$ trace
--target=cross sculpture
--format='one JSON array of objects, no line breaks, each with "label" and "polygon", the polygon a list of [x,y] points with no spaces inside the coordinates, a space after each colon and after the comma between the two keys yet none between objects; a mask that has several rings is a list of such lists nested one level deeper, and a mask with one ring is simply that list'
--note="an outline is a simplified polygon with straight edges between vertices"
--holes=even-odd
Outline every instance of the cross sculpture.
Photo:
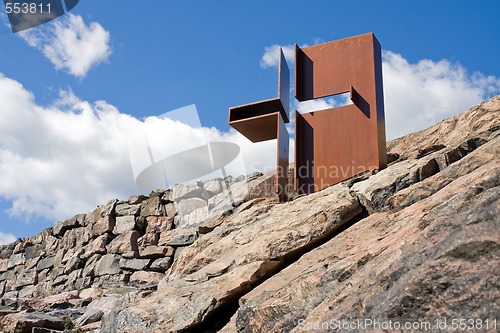
[{"label": "cross sculpture", "polygon": [[[353,37],[304,48],[295,45],[295,98],[301,102],[340,94],[348,93],[353,104],[301,114],[295,110],[295,166],[294,183],[295,189],[299,194],[312,193],[367,171],[373,172],[385,168],[387,163],[386,158],[385,124],[382,76],[381,47],[373,32]],[[230,108],[229,113],[229,124],[253,142],[277,139],[277,158],[276,191],[281,201],[287,201],[289,137],[285,124],[289,122],[289,70],[282,50],[280,49],[277,98]]]}]

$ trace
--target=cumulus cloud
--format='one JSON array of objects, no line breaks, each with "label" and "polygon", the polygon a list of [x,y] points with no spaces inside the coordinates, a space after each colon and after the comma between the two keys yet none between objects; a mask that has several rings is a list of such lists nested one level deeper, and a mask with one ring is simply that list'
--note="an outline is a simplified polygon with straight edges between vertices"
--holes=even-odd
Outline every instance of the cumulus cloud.
[{"label": "cumulus cloud", "polygon": [[70,91],[61,91],[59,99],[46,108],[36,104],[34,95],[16,81],[0,74],[0,127],[0,197],[12,203],[8,214],[28,220],[41,217],[51,220],[65,219],[77,213],[89,211],[112,198],[125,199],[131,195],[148,192],[136,186],[129,157],[129,133],[145,129],[156,144],[167,148],[166,154],[179,152],[179,146],[187,142],[193,143],[194,138],[201,142],[205,137],[212,141],[231,141],[240,146],[246,171],[268,170],[275,166],[275,142],[271,141],[258,144],[254,144],[235,131],[221,132],[214,128],[193,128],[168,119],[149,117],[143,121],[122,113],[105,101],[92,102],[81,100]]},{"label": "cumulus cloud", "polygon": [[402,55],[388,51],[383,51],[383,67],[384,89],[387,137],[391,139],[415,131],[424,129],[445,118],[458,114],[488,98],[500,92],[500,78],[492,76],[486,76],[480,73],[469,73],[461,64],[443,60],[437,62],[425,59],[413,64],[409,63]]},{"label": "cumulus cloud", "polygon": [[92,22],[87,25],[81,16],[69,13],[64,16],[50,23],[18,33],[29,45],[40,50],[49,61],[54,65],[57,70],[63,70],[74,76],[81,78],[85,76],[92,67],[108,59],[111,54],[110,39],[110,33],[103,28],[98,22]]},{"label": "cumulus cloud", "polygon": [[282,47],[285,58],[289,63],[294,64],[294,45],[282,45],[274,44],[269,46],[265,47],[264,53],[260,60],[260,64],[261,68],[277,67],[279,59],[279,51],[280,47]]},{"label": "cumulus cloud", "polygon": [[17,239],[14,235],[6,233],[0,232],[0,245],[8,244],[13,242]]},{"label": "cumulus cloud", "polygon": [[[416,131],[424,129],[443,119],[458,114],[492,96],[500,93],[500,78],[484,75],[478,72],[470,73],[460,63],[453,63],[448,60],[433,61],[425,59],[413,64],[408,62],[402,55],[389,51],[383,51],[382,58],[384,93],[387,139],[392,139]],[[324,109],[349,103],[345,95],[341,97],[330,97],[318,100],[299,103],[297,101],[293,102],[296,109],[301,113]],[[260,63],[262,68],[274,67],[278,65],[279,45],[272,45],[265,48]],[[293,58],[293,45],[284,46],[285,54]]]}]

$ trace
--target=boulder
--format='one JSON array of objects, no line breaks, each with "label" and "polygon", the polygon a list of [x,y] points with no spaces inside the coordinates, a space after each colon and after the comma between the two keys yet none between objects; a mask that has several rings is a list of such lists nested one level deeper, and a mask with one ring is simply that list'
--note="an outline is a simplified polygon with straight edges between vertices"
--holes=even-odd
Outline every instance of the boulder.
[{"label": "boulder", "polygon": [[134,230],[129,230],[122,233],[109,243],[106,247],[108,253],[120,254],[129,252],[133,252],[138,253],[138,245],[137,241],[140,235],[138,231]]},{"label": "boulder", "polygon": [[123,203],[119,203],[115,208],[115,210],[117,217],[123,216],[127,216],[131,215],[134,216],[138,216],[140,212],[141,205],[140,203],[132,204],[131,204],[127,202]]},{"label": "boulder", "polygon": [[120,264],[120,268],[126,270],[139,271],[144,269],[149,265],[150,261],[149,259],[120,259],[119,266]]},{"label": "boulder", "polygon": [[67,231],[64,235],[61,241],[61,245],[64,250],[69,251],[75,248],[81,248],[91,240],[91,232],[90,228],[78,228],[76,229],[72,229]]},{"label": "boulder", "polygon": [[97,276],[117,274],[120,273],[120,256],[115,254],[107,254],[103,256],[96,262],[94,270],[94,275]]},{"label": "boulder", "polygon": [[93,240],[93,242],[89,244],[90,245],[85,248],[85,253],[83,257],[88,258],[95,254],[106,254],[107,252],[106,246],[107,246],[112,239],[112,235],[111,235],[107,233],[100,236]]},{"label": "boulder", "polygon": [[203,188],[206,192],[207,191],[211,192],[212,196],[221,193],[223,190],[223,185],[221,180],[218,179],[214,180],[208,181],[203,184]]},{"label": "boulder", "polygon": [[153,271],[165,272],[166,271],[169,269],[172,263],[172,257],[165,257],[163,258],[159,258],[153,261],[150,266],[149,269]]},{"label": "boulder", "polygon": [[[35,245],[27,247],[24,252],[25,252],[26,258],[27,260],[37,258],[42,254],[43,248],[41,244],[35,244]],[[1,259],[0,261],[0,273],[1,271]]]},{"label": "boulder", "polygon": [[166,217],[148,216],[150,217],[146,217],[146,226],[145,233],[140,239],[139,243],[143,246],[153,245],[157,245],[160,235],[160,233],[164,231],[171,230],[173,225],[173,221],[172,218]]},{"label": "boulder", "polygon": [[332,233],[362,212],[357,200],[349,194],[349,189],[342,185],[337,185],[318,193],[296,199],[287,205],[257,204],[242,212],[238,216],[232,215],[228,217],[225,223],[183,250],[170,269],[170,274],[157,293],[152,294],[147,301],[137,303],[119,313],[117,317],[118,329],[125,329],[132,319],[139,326],[145,323],[140,320],[142,311],[146,311],[151,321],[155,322],[155,329],[159,331],[175,331],[201,323],[209,312],[223,305],[226,301],[247,292],[264,277],[272,275],[280,266],[286,257]]},{"label": "boulder", "polygon": [[15,285],[17,289],[30,285],[35,285],[37,282],[37,271],[34,269],[28,269],[30,270],[25,270],[23,271],[19,274],[17,276]]},{"label": "boulder", "polygon": [[19,294],[18,296],[20,299],[31,298],[35,296],[37,292],[37,287],[33,285],[27,285],[29,286],[25,286],[23,289],[19,290]]},{"label": "boulder", "polygon": [[94,272],[95,272],[97,264],[102,257],[102,255],[97,254],[93,254],[85,263],[85,267],[83,269],[82,276],[83,278],[87,277],[91,278],[95,276]]},{"label": "boulder", "polygon": [[144,249],[140,253],[141,258],[150,259],[156,259],[160,258],[173,256],[174,252],[174,248],[169,246],[148,246]]},{"label": "boulder", "polygon": [[189,195],[193,195],[196,196],[196,194],[191,194],[196,191],[201,189],[195,184],[191,184],[187,183],[188,184],[177,184],[173,186],[171,190],[172,194],[172,198],[177,201],[179,201],[186,198],[191,197],[193,197]]},{"label": "boulder", "polygon": [[92,213],[86,215],[84,224],[87,225],[92,225],[94,224],[102,218],[105,217],[110,217],[115,216],[115,208],[118,202],[118,200],[110,200],[110,201],[103,205],[98,206]]},{"label": "boulder", "polygon": [[120,216],[116,217],[116,223],[113,232],[116,236],[117,235],[121,234],[127,231],[135,229],[136,225],[136,220],[135,216],[129,215],[127,216]]},{"label": "boulder", "polygon": [[84,225],[85,218],[85,214],[79,214],[63,222],[60,222],[56,223],[52,229],[52,232],[54,236],[63,236],[64,234],[67,230],[80,227]]},{"label": "boulder", "polygon": [[165,274],[160,273],[156,272],[144,271],[137,271],[132,274],[130,278],[130,282],[131,284],[138,283],[150,284],[157,285],[165,276]]},{"label": "boulder", "polygon": [[127,202],[129,203],[127,204],[134,205],[139,204],[143,201],[147,199],[148,199],[148,197],[144,195],[134,195],[129,198]]},{"label": "boulder", "polygon": [[22,265],[25,263],[26,259],[25,253],[20,253],[16,254],[13,254],[9,259],[7,268],[10,269],[16,266]]},{"label": "boulder", "polygon": [[103,312],[103,316],[106,316],[115,311],[119,308],[122,303],[122,302],[119,297],[113,296],[105,296],[100,298],[99,298],[92,301],[87,307],[88,310],[99,310]]},{"label": "boulder", "polygon": [[0,273],[6,272],[8,269],[8,267],[9,259],[0,259]]},{"label": "boulder", "polygon": [[78,326],[81,326],[93,323],[100,321],[103,315],[104,314],[102,310],[96,309],[88,309],[82,316],[78,318],[75,322]]},{"label": "boulder", "polygon": [[3,330],[7,330],[9,332],[31,332],[35,328],[43,328],[55,330],[60,331],[64,330],[64,326],[63,321],[59,318],[45,314],[33,312],[33,313],[24,311],[13,314],[8,315],[0,318],[0,326]]},{"label": "boulder", "polygon": [[115,226],[116,221],[115,217],[111,216],[107,216],[100,218],[92,227],[92,234],[93,238],[95,238],[102,235],[106,233],[111,233],[113,230]]},{"label": "boulder", "polygon": [[160,197],[156,196],[153,196],[148,199],[141,202],[140,216],[163,216],[164,214],[161,203],[160,202]]},{"label": "boulder", "polygon": [[194,243],[198,237],[197,228],[184,228],[180,229],[174,229],[163,232],[160,234],[160,238],[158,242],[159,245],[174,246],[172,247],[185,246],[190,245]]}]

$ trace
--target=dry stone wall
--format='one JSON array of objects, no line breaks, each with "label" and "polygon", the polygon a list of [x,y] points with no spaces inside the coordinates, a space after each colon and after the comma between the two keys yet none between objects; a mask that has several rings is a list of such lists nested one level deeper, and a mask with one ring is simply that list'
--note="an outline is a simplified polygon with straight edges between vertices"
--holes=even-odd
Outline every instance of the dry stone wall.
[{"label": "dry stone wall", "polygon": [[[33,237],[19,240],[11,244],[0,246],[0,298],[4,304],[9,300],[46,296],[72,290],[81,290],[89,288],[135,287],[155,289],[180,252],[195,241],[203,230],[211,230],[210,225],[222,215],[240,203],[253,197],[273,196],[274,178],[256,173],[247,177],[219,179],[193,184],[176,185],[172,189],[154,191],[148,196],[140,195],[131,197],[125,201],[113,200],[97,208],[91,213],[77,215],[65,221],[56,224]],[[226,185],[230,186],[231,196],[227,196]],[[248,185],[252,190],[248,192]]]}]

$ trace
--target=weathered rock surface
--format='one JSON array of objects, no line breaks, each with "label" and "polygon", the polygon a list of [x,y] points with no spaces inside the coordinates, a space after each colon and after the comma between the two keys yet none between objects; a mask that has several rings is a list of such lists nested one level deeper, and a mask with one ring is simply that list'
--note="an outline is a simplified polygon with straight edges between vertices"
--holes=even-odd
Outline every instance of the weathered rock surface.
[{"label": "weathered rock surface", "polygon": [[240,301],[241,306],[233,320],[238,331],[253,332],[308,332],[314,323],[329,322],[333,320],[348,322],[354,318],[376,319],[381,322],[409,322],[428,321],[434,323],[437,319],[462,317],[467,318],[497,318],[499,311],[500,289],[496,288],[500,282],[497,272],[500,268],[500,231],[499,208],[500,160],[487,164],[455,180],[432,196],[396,213],[388,212],[373,214],[332,240],[307,254],[290,266],[243,297]]},{"label": "weathered rock surface", "polygon": [[274,176],[261,174],[179,185],[169,190],[156,190],[148,196],[134,196],[125,201],[113,200],[91,212],[63,221],[35,236],[0,247],[0,332],[59,332],[71,325],[90,332],[318,332],[318,325],[332,325],[366,319],[397,322],[435,322],[440,319],[467,318],[499,320],[500,306],[500,188],[500,97],[496,97],[460,115],[446,120],[424,131],[388,142],[389,153],[393,160],[386,170],[352,179],[307,196],[296,196],[288,203],[278,204],[273,193]]}]

